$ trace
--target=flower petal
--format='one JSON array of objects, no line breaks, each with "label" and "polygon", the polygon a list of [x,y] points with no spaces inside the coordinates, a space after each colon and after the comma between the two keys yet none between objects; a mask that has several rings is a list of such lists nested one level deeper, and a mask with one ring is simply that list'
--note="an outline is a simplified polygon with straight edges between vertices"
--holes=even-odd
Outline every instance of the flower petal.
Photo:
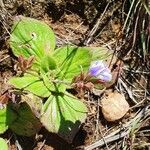
[{"label": "flower petal", "polygon": [[100,74],[100,75],[96,77],[104,81],[111,81],[112,79],[112,75],[110,73],[106,72],[102,73],[104,74]]},{"label": "flower petal", "polygon": [[107,67],[105,63],[104,64],[102,60],[97,60],[99,61],[93,61],[90,66],[89,70],[89,74],[92,76],[96,76],[95,77],[104,81],[111,81],[112,77],[111,72],[108,67]]}]

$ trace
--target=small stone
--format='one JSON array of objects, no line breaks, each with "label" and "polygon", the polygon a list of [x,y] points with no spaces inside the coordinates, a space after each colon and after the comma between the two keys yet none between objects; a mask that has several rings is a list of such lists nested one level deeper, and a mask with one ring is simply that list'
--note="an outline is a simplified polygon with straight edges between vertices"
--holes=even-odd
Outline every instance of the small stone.
[{"label": "small stone", "polygon": [[103,115],[106,120],[112,122],[120,119],[126,114],[129,109],[129,105],[124,96],[125,95],[123,95],[119,93],[115,92],[113,93],[107,94],[109,95],[105,98],[104,98],[101,100],[102,110]]}]

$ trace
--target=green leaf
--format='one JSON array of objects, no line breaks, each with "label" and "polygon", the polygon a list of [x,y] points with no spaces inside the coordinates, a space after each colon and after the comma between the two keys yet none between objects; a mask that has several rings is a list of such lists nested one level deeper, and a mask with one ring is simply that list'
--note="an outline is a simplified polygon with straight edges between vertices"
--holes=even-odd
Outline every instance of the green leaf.
[{"label": "green leaf", "polygon": [[44,74],[41,74],[41,77],[38,77],[30,74],[26,74],[22,77],[13,77],[9,80],[9,84],[13,85],[16,88],[33,93],[34,94],[41,97],[49,97],[52,91],[53,92],[63,92],[67,89],[66,88],[65,84],[62,83],[58,81],[55,82],[57,83],[53,83],[53,80],[51,74],[50,75],[46,74],[42,73]]},{"label": "green leaf", "polygon": [[51,95],[46,102],[43,107],[43,110],[42,115],[40,119],[42,123],[47,129],[49,131],[57,134],[61,137],[68,141],[69,143],[72,142],[73,139],[75,135],[79,129],[80,125],[85,121],[87,110],[86,106],[79,100],[75,97],[68,93],[64,93],[66,94]]},{"label": "green leaf", "polygon": [[113,52],[104,47],[91,47],[89,48],[92,55],[92,61],[99,60],[105,60],[109,57],[112,57]]},{"label": "green leaf", "polygon": [[10,105],[9,104],[5,107],[7,108],[4,108],[0,109],[0,134],[4,133],[8,128],[10,124],[12,124],[15,119],[17,118],[17,114],[12,110]]},{"label": "green leaf", "polygon": [[9,83],[15,86],[16,88],[21,89],[26,88],[28,86],[33,84],[34,83],[39,81],[40,80],[39,77],[36,77],[32,75],[27,75],[29,74],[26,75],[22,77],[12,77],[9,81]]},{"label": "green leaf", "polygon": [[47,72],[50,70],[52,70],[56,69],[57,65],[56,67],[56,63],[54,59],[49,55],[45,55],[41,60],[41,67],[42,71]]},{"label": "green leaf", "polygon": [[44,85],[43,81],[40,81],[36,82],[31,85],[30,85],[23,90],[26,90],[38,96],[45,97],[51,96],[49,95],[51,94],[49,89]]},{"label": "green leaf", "polygon": [[17,119],[9,126],[11,130],[15,132],[16,134],[26,136],[30,136],[34,135],[39,131],[41,127],[41,123],[39,121],[32,112],[29,106],[25,103],[21,103],[18,109],[16,110],[18,115]]},{"label": "green leaf", "polygon": [[6,142],[3,138],[0,138],[0,149],[3,150],[8,150],[8,146]]},{"label": "green leaf", "polygon": [[[67,87],[66,86],[66,85],[59,81],[54,79],[53,76],[55,75],[51,74],[49,75],[45,74],[41,74],[41,76],[43,80],[44,84],[47,88],[48,89],[53,92],[59,92],[57,93],[64,92],[65,91]],[[52,80],[56,80],[52,82],[51,83]]]},{"label": "green leaf", "polygon": [[57,63],[58,67],[59,68],[60,68],[58,75],[57,75],[59,79],[65,79],[71,81],[73,77],[79,74],[80,74],[81,71],[87,71],[89,67],[91,60],[91,56],[92,56],[89,49],[88,48],[71,46],[64,46],[66,47],[59,48],[54,52],[53,56]]},{"label": "green leaf", "polygon": [[4,133],[8,128],[7,119],[7,112],[6,108],[2,109],[0,111],[0,133]]},{"label": "green leaf", "polygon": [[24,89],[22,90],[28,91],[38,96],[44,97],[48,97],[50,95],[50,91],[49,90],[45,85],[43,81],[38,77],[32,76],[34,75],[27,75],[29,74],[26,75],[22,77],[14,77],[9,80],[9,83],[19,89]]},{"label": "green leaf", "polygon": [[33,95],[35,94],[30,93],[28,94],[22,94],[21,97],[21,102],[26,102],[30,107],[32,111],[35,115],[38,119],[41,113],[42,107],[43,102],[42,104],[42,99],[37,96]]},{"label": "green leaf", "polygon": [[30,18],[21,16],[17,16],[14,22],[14,24],[12,28],[12,32],[10,38],[10,45],[14,54],[14,55],[18,56],[21,55],[27,58],[28,57],[32,55],[37,56],[37,60],[38,58],[42,58],[44,55],[53,51],[55,47],[55,37],[53,32],[50,27],[46,24],[42,22],[35,19]]}]

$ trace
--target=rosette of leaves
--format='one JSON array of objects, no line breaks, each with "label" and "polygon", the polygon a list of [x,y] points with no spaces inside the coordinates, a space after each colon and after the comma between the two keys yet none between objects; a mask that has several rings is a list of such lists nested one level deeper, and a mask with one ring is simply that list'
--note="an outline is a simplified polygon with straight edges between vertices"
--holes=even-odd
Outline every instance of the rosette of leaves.
[{"label": "rosette of leaves", "polygon": [[[51,28],[46,24],[40,21],[34,19],[21,16],[18,16],[15,20],[12,29],[10,40],[10,45],[12,49],[14,55],[17,57],[21,56],[27,59],[34,56],[34,59],[31,67],[21,76],[16,76],[10,79],[9,82],[12,85],[17,89],[30,94],[28,98],[32,100],[32,94],[42,99],[42,103],[40,103],[40,108],[38,104],[39,112],[40,112],[38,116],[41,122],[45,128],[49,131],[57,134],[65,139],[69,142],[72,142],[73,138],[78,130],[80,126],[86,119],[87,109],[84,103],[66,91],[66,89],[70,87],[72,79],[82,71],[88,71],[88,69],[92,60],[100,56],[94,54],[94,53],[91,49],[84,47],[69,46],[65,46],[58,48],[54,48],[56,47],[55,43],[56,43],[54,34]],[[22,98],[29,104],[32,110],[37,110],[36,105],[34,105],[35,100],[32,104],[33,108],[26,100],[26,98]],[[39,99],[36,100],[39,101]]]}]

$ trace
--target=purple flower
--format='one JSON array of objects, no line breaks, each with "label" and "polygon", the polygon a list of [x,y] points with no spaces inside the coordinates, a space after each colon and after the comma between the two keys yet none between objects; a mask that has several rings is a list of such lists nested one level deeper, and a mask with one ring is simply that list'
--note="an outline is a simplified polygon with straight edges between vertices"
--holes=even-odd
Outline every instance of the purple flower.
[{"label": "purple flower", "polygon": [[105,81],[111,81],[112,79],[111,71],[110,70],[102,60],[97,60],[99,61],[93,61],[90,66],[89,70],[89,74],[92,76],[96,77],[98,79]]}]

